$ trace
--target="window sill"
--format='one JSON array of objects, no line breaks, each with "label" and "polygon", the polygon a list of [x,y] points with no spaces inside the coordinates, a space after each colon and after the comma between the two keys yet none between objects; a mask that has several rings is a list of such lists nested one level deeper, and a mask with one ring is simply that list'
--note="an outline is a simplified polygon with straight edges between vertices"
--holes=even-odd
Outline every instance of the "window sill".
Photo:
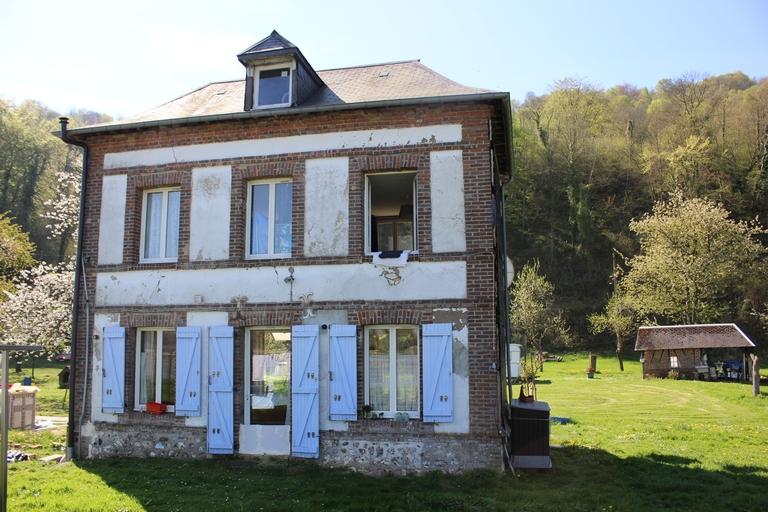
[{"label": "window sill", "polygon": [[361,433],[370,433],[393,434],[401,433],[414,434],[425,434],[434,433],[434,424],[430,423],[423,423],[419,417],[404,421],[396,421],[390,418],[372,419],[361,419],[357,421],[347,422],[350,431]]},{"label": "window sill", "polygon": [[255,111],[258,110],[263,110],[275,108],[283,108],[290,107],[291,103],[289,102],[287,103],[276,104],[264,105],[254,105],[251,110]]},{"label": "window sill", "polygon": [[152,259],[140,259],[138,263],[141,264],[147,264],[170,263],[178,263],[178,258],[156,258]]},{"label": "window sill", "polygon": [[275,259],[290,259],[292,254],[268,254],[266,255],[246,255],[245,258],[246,261],[270,260]]}]

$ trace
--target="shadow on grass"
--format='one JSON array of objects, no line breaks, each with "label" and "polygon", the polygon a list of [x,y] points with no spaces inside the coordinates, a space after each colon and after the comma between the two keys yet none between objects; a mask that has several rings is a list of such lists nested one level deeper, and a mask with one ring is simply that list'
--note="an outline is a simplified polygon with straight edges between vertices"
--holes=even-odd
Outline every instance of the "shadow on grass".
[{"label": "shadow on grass", "polygon": [[701,510],[701,497],[706,496],[707,510],[733,510],[733,503],[739,503],[739,510],[768,511],[768,493],[764,492],[768,482],[768,468],[729,466],[720,472],[688,466],[696,460],[661,454],[638,457],[620,458],[602,450],[577,447],[553,449],[554,470],[546,472],[518,472],[517,476],[477,470],[460,476],[433,473],[420,476],[396,476],[370,477],[349,471],[323,468],[309,462],[290,460],[247,460],[235,459],[192,461],[145,459],[141,461],[122,459],[78,462],[82,469],[97,475],[110,487],[133,497],[148,511],[173,510],[248,510],[256,508],[267,511],[365,510],[378,511],[416,510],[461,511],[489,510],[532,511],[537,510],[568,511],[619,510],[625,511],[668,510],[672,503],[675,510]]}]

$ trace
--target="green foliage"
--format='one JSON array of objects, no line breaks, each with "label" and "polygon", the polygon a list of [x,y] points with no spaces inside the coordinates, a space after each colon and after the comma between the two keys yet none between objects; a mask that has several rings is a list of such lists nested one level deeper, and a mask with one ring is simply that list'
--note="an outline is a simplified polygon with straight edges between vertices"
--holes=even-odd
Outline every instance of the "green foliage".
[{"label": "green foliage", "polygon": [[567,328],[561,315],[554,305],[554,286],[540,272],[538,260],[524,266],[514,281],[511,293],[510,320],[516,334],[521,337],[523,342],[538,352],[545,347],[567,344],[570,340]]},{"label": "green foliage", "polygon": [[[35,261],[33,257],[35,246],[29,239],[29,235],[22,230],[20,226],[16,224],[5,214],[0,214],[0,289],[4,291],[9,291],[13,289],[11,282],[18,272],[33,265]],[[0,297],[0,301],[6,299],[3,293]]]},{"label": "green foliage", "polygon": [[685,199],[678,192],[667,201],[658,202],[651,213],[631,222],[630,229],[638,235],[640,252],[629,261],[629,271],[622,280],[621,285],[631,305],[647,318],[659,318],[669,322],[696,323],[720,321],[734,317],[739,300],[743,295],[745,287],[765,272],[759,261],[766,249],[754,239],[766,231],[754,222],[732,220],[724,207],[705,199]]},{"label": "green foliage", "polygon": [[[506,190],[507,210],[508,252],[517,266],[538,258],[543,273],[558,287],[558,303],[577,337],[588,339],[590,313],[603,310],[611,289],[612,256],[614,249],[631,258],[639,249],[638,240],[629,227],[630,221],[650,212],[655,202],[666,199],[673,190],[682,189],[686,198],[703,197],[722,203],[736,221],[757,219],[768,226],[768,79],[755,81],[740,72],[711,77],[689,75],[660,81],[654,91],[623,85],[604,90],[571,78],[555,83],[550,94],[529,97],[515,109],[514,137],[516,146],[512,181]],[[757,292],[763,284],[758,276],[747,277],[743,284],[757,305],[768,299]],[[749,308],[730,309],[736,313],[729,320],[749,323]]]}]

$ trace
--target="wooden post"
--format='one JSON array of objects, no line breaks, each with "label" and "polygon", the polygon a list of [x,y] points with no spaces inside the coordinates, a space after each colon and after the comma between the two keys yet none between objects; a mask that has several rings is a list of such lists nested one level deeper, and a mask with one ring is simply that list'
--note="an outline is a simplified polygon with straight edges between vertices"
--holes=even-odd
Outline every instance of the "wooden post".
[{"label": "wooden post", "polygon": [[590,364],[589,366],[592,371],[597,371],[597,355],[590,352]]},{"label": "wooden post", "polygon": [[759,359],[756,353],[751,353],[752,367],[752,375],[753,393],[754,398],[760,395],[760,384],[759,363]]}]

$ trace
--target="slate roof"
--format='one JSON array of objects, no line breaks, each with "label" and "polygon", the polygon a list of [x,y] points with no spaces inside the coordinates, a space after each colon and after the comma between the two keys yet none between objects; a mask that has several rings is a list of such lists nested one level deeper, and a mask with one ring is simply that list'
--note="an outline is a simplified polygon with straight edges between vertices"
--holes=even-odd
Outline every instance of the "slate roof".
[{"label": "slate roof", "polygon": [[[415,60],[326,70],[316,72],[325,84],[315,95],[304,102],[301,107],[317,107],[378,101],[488,93],[493,91],[460,85]],[[211,83],[141,114],[110,123],[122,125],[134,123],[243,112],[245,80],[236,80]]]},{"label": "slate roof", "polygon": [[638,329],[635,348],[636,351],[651,350],[667,350],[697,348],[742,348],[755,347],[754,343],[742,332],[735,323],[725,324],[681,325],[671,326],[645,326]]},{"label": "slate roof", "polygon": [[246,49],[238,55],[239,57],[282,49],[297,48],[294,44],[287,40],[276,31],[273,31],[270,35]]}]

